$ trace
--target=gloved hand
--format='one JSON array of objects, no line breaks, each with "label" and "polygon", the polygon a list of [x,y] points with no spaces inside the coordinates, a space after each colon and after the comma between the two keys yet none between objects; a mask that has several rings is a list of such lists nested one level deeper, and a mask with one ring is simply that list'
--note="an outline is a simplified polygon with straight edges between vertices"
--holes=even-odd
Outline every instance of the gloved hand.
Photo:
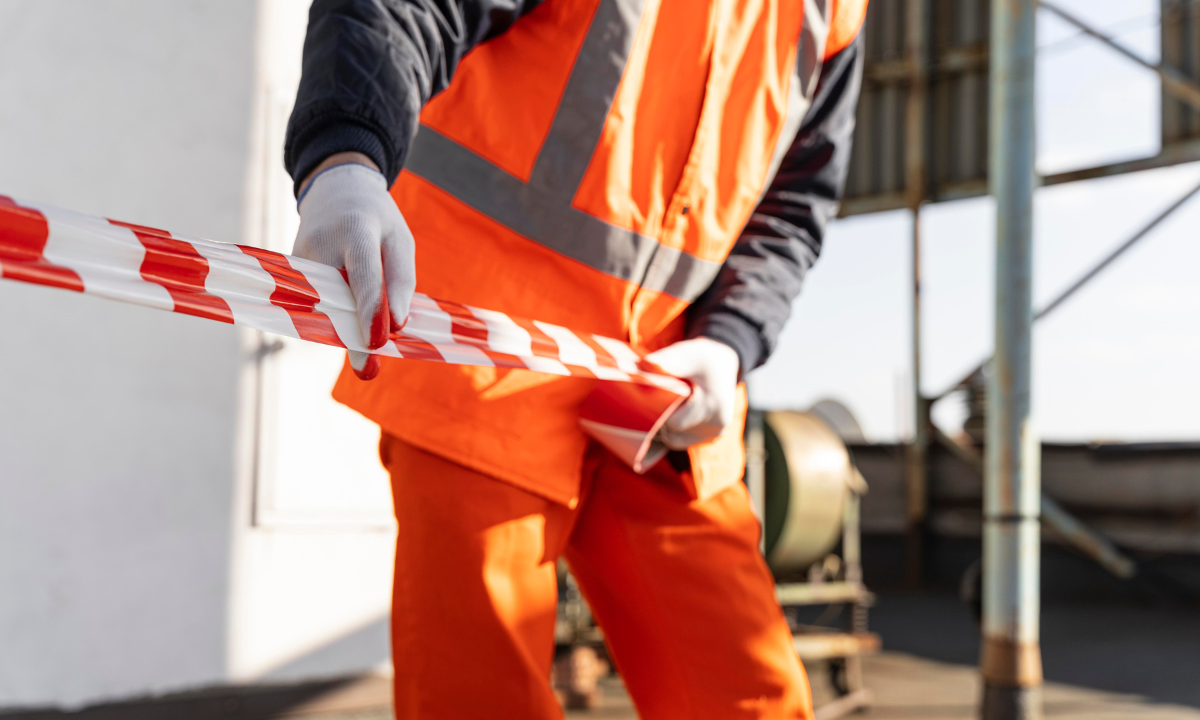
[{"label": "gloved hand", "polygon": [[[394,327],[397,331],[407,318],[416,284],[413,236],[388,191],[384,175],[364,164],[348,162],[318,169],[302,190],[299,199],[300,224],[294,247],[294,255],[338,268],[345,268],[356,305],[360,326],[368,349],[383,347]],[[379,373],[379,356],[349,351],[350,363],[359,379],[370,380]]]},{"label": "gloved hand", "polygon": [[646,356],[645,360],[656,365],[666,373],[689,381],[693,387],[692,395],[667,419],[659,435],[664,444],[671,449],[680,450],[714,439],[729,425],[733,418],[739,370],[739,356],[730,346],[712,339],[701,337],[675,343]]}]

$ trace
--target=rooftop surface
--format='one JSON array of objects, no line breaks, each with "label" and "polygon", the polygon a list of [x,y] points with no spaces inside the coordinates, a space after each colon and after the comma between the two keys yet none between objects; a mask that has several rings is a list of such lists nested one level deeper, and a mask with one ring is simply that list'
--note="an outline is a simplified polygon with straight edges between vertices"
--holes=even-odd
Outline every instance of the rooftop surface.
[{"label": "rooftop surface", "polygon": [[[1189,556],[1140,556],[1140,581],[1122,584],[1087,561],[1055,547],[1047,547],[1043,555],[1042,650],[1047,683],[1043,695],[1046,718],[1062,719],[1200,720],[1200,611],[1194,590],[1200,586],[1200,558]],[[971,609],[958,598],[954,588],[962,569],[978,556],[977,542],[942,542],[930,562],[926,590],[905,592],[897,569],[904,567],[893,543],[868,539],[865,549],[867,582],[879,595],[870,615],[870,629],[882,636],[885,651],[864,661],[865,682],[876,696],[869,717],[875,720],[951,720],[976,718],[980,689],[976,666],[979,645],[978,631]],[[303,686],[207,690],[145,701],[102,706],[68,714],[71,720],[217,720],[266,720],[270,718],[304,718],[308,720],[389,720],[390,680],[374,676]],[[572,720],[597,718],[634,720],[637,716],[617,676],[603,679],[604,699],[600,709],[567,713]],[[832,696],[824,668],[819,664],[808,668],[818,705]],[[48,711],[0,713],[0,720],[46,720],[69,717],[67,713]]]}]

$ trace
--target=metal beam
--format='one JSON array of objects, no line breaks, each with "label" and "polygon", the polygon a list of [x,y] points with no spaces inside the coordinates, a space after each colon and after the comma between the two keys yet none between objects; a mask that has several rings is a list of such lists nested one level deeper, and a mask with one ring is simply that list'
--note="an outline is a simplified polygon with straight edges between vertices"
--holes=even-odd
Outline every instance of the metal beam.
[{"label": "metal beam", "polygon": [[1185,75],[1176,68],[1148,61],[1119,43],[1114,39],[1088,24],[1071,13],[1051,3],[1041,0],[1040,6],[1092,37],[1098,40],[1134,62],[1157,73],[1161,79],[1164,89],[1179,99],[1200,110],[1200,87],[1195,84]]},{"label": "metal beam", "polygon": [[1110,177],[1118,175],[1164,168],[1192,162],[1200,161],[1200,140],[1175,143],[1164,147],[1160,153],[1154,156],[1045,175],[1041,180],[1041,186],[1050,186],[1080,181]]},{"label": "metal beam", "polygon": [[1039,320],[1051,313],[1080,289],[1148,234],[1170,215],[1200,192],[1200,183],[1162,212],[1127,241],[1119,246],[1101,261],[1059,294],[1056,298],[1036,313],[1033,320]]},{"label": "metal beam", "polygon": [[[1200,161],[1200,140],[1192,140],[1165,146],[1158,155],[1045,175],[1040,178],[1039,186],[1044,187],[1159,169]],[[846,199],[841,205],[838,217],[843,217],[904,209],[910,205],[906,193],[888,194]],[[930,189],[929,202],[937,203],[984,196],[988,193],[986,187],[972,181],[956,183]]]},{"label": "metal beam", "polygon": [[784,583],[776,585],[775,589],[777,601],[784,606],[842,603],[861,602],[869,605],[874,603],[874,596],[859,582],[847,582],[799,583]]},{"label": "metal beam", "polygon": [[1032,240],[1033,194],[1036,183],[1035,158],[1035,106],[1036,14],[1037,0],[992,0],[990,94],[989,183],[997,207],[995,353],[988,381],[987,440],[985,447],[983,517],[983,608],[980,670],[984,684],[980,716],[985,720],[1031,720],[1041,718],[1042,669],[1039,636],[1040,552],[1040,447],[1031,419]]},{"label": "metal beam", "polygon": [[1041,497],[1041,510],[1043,522],[1052,526],[1062,539],[1086,554],[1117,577],[1126,580],[1132,579],[1137,573],[1136,563],[1122,553],[1107,539],[1097,534],[1065,510],[1055,501],[1043,493]]}]

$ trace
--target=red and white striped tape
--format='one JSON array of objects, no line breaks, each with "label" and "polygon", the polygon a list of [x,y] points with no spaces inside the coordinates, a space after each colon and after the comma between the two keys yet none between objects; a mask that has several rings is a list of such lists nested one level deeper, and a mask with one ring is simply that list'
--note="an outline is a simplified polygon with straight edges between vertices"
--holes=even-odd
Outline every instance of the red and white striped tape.
[{"label": "red and white striped tape", "polygon": [[262,249],[200,239],[0,196],[0,277],[51,286],[248,327],[290,337],[376,354],[457,364],[529,369],[541,372],[649,384],[687,395],[688,389],[683,381],[641,369],[638,355],[627,343],[550,324],[436,299],[417,292],[407,324],[385,347],[368,352],[359,328],[349,287],[340,271],[315,262]]},{"label": "red and white striped tape", "polygon": [[[585,405],[581,422],[586,430],[611,447],[611,442],[596,435],[612,429],[625,457],[637,445],[629,463],[639,470],[666,411],[691,392],[686,382],[641,368],[639,354],[623,341],[416,294],[407,323],[383,348],[370,351],[365,347],[348,285],[340,270],[308,260],[258,248],[205,240],[0,196],[0,278],[50,286],[247,327],[317,343],[388,356],[456,364],[528,369],[563,376],[580,376],[643,386],[643,391],[600,383],[594,396]],[[626,413],[629,403],[641,405],[637,413]]]}]

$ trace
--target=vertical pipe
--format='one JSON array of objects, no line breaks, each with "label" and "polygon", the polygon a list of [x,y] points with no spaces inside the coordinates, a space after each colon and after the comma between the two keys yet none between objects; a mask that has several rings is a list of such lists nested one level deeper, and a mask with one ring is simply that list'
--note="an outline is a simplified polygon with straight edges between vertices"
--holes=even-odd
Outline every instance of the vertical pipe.
[{"label": "vertical pipe", "polygon": [[912,384],[911,394],[913,433],[906,451],[906,582],[914,587],[921,585],[924,574],[924,562],[927,551],[928,527],[928,425],[926,421],[926,402],[921,391],[921,312],[920,215],[919,208],[913,207],[912,214],[911,260],[912,264],[911,291],[912,314],[911,321],[911,352]]},{"label": "vertical pipe", "polygon": [[909,0],[906,4],[906,59],[909,71],[909,82],[905,114],[905,136],[906,194],[912,217],[911,255],[912,259],[912,389],[913,435],[906,451],[906,515],[907,527],[906,550],[906,580],[912,586],[919,585],[923,577],[928,533],[928,483],[927,454],[929,442],[925,400],[921,392],[921,322],[920,205],[926,198],[927,174],[926,101],[927,29],[929,0]]},{"label": "vertical pipe", "polygon": [[[852,490],[847,493],[843,511],[842,556],[845,570],[844,575],[845,582],[858,586],[860,591],[859,598],[852,604],[847,624],[848,631],[852,633],[867,633],[867,604],[862,598],[863,591],[861,587],[862,579],[860,522],[860,500],[857,492]],[[854,693],[864,687],[861,657],[846,657],[845,662],[846,688]],[[851,472],[858,473],[857,469],[852,467]]]},{"label": "vertical pipe", "polygon": [[745,440],[747,466],[745,476],[752,508],[759,521],[760,527],[759,550],[765,554],[765,497],[766,493],[765,468],[766,458],[764,428],[765,419],[763,411],[751,409],[747,414]]},{"label": "vertical pipe", "polygon": [[[863,590],[861,586],[863,579],[861,557],[861,500],[857,491],[850,491],[847,496],[844,508],[842,554],[845,567],[845,581],[856,586]],[[854,603],[849,620],[849,630],[854,633],[865,633],[867,629],[867,615],[868,605],[860,593],[860,599]]]},{"label": "vertical pipe", "polygon": [[981,711],[983,720],[1027,720],[1041,717],[1042,672],[1039,639],[1040,490],[1039,447],[1030,414],[1032,235],[1032,203],[1035,184],[1035,13],[1038,0],[992,0],[990,131],[990,183],[997,213],[995,353],[989,383],[985,459],[983,554],[984,560],[981,671],[984,686]]}]

